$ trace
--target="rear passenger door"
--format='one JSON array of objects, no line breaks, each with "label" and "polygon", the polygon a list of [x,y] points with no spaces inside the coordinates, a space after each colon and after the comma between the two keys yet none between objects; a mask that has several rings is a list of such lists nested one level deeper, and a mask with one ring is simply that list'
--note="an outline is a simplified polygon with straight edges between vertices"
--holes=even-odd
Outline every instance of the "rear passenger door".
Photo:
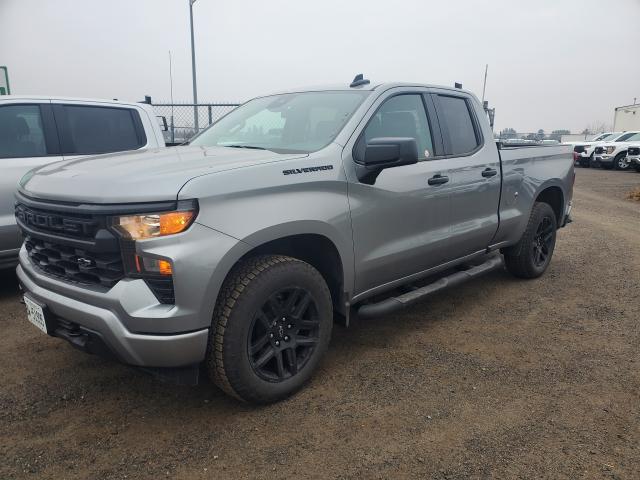
[{"label": "rear passenger door", "polygon": [[496,146],[490,131],[483,131],[479,119],[484,113],[476,100],[468,94],[446,90],[434,90],[432,97],[436,108],[443,139],[448,168],[451,179],[451,226],[449,248],[450,259],[460,258],[484,249],[490,244],[498,228],[498,209],[501,187],[501,172],[499,158]]},{"label": "rear passenger door", "polygon": [[81,155],[93,155],[134,150],[145,147],[148,143],[138,110],[131,108],[101,105],[92,105],[63,103],[65,104],[53,104],[53,109],[58,127],[62,152],[66,159]]}]

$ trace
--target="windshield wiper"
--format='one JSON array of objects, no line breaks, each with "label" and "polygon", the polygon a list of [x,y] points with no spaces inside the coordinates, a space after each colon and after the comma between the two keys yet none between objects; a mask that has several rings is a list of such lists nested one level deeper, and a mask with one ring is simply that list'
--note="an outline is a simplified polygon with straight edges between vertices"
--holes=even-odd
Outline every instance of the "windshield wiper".
[{"label": "windshield wiper", "polygon": [[262,147],[249,145],[235,144],[231,144],[233,145],[223,145],[224,147],[237,148],[253,149],[260,150],[267,150],[267,149]]}]

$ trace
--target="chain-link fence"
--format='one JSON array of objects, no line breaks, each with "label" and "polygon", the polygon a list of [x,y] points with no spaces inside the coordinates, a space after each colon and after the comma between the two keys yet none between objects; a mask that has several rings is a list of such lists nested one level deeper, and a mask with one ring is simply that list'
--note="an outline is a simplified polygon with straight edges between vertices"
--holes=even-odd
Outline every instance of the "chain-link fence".
[{"label": "chain-link fence", "polygon": [[153,103],[152,105],[164,131],[165,142],[170,145],[183,143],[188,140],[198,132],[206,128],[239,105],[236,103],[210,103],[204,104],[182,103]]},{"label": "chain-link fence", "polygon": [[495,135],[496,140],[500,140],[504,144],[548,144],[562,143],[563,133],[554,133],[546,134],[542,132],[524,132],[502,131]]}]

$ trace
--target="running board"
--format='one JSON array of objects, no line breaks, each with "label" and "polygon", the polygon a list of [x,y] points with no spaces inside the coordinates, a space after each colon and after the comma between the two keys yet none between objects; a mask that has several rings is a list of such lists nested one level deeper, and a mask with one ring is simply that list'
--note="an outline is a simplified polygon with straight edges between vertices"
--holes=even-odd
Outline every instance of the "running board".
[{"label": "running board", "polygon": [[503,260],[501,255],[496,255],[479,265],[474,266],[466,270],[453,273],[434,282],[425,286],[404,294],[395,297],[391,297],[376,303],[362,305],[357,311],[358,318],[368,318],[388,314],[400,309],[404,308],[435,293],[460,284],[499,268],[503,266]]}]

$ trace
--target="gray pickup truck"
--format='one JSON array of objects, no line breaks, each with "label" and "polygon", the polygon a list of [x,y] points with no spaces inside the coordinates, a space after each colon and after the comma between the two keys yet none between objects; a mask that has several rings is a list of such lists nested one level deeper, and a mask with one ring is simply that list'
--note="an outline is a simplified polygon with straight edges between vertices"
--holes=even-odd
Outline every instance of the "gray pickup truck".
[{"label": "gray pickup truck", "polygon": [[557,229],[569,223],[574,176],[571,146],[502,147],[495,142],[483,108],[475,96],[461,89],[413,84],[372,84],[358,76],[351,85],[294,91],[256,98],[232,111],[185,146],[142,151],[59,162],[30,172],[20,181],[15,216],[25,237],[17,269],[29,320],[49,335],[62,338],[83,351],[107,355],[180,383],[193,384],[204,373],[227,393],[247,402],[272,402],[292,394],[308,380],[328,347],[334,320],[387,314],[443,289],[503,265],[518,278],[540,277],[552,259]]}]

